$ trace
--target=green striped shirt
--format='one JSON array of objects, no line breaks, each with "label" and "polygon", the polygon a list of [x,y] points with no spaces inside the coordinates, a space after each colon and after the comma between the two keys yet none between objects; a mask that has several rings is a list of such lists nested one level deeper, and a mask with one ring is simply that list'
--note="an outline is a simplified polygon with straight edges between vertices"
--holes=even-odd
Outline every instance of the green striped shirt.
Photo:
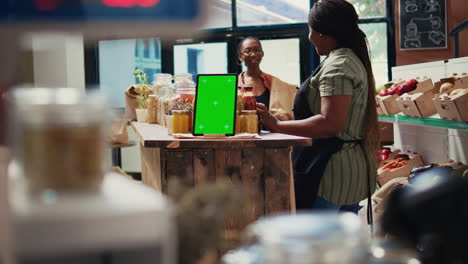
[{"label": "green striped shirt", "polygon": [[[344,129],[336,135],[343,140],[357,140],[362,139],[362,129],[364,121],[367,104],[367,91],[368,87],[367,74],[364,66],[360,60],[351,49],[341,48],[331,52],[319,71],[312,79],[309,85],[308,96],[308,100],[311,110],[315,114],[320,113],[321,101],[321,96],[352,95],[352,102],[348,114],[347,120]],[[366,160],[359,144],[346,143],[340,151],[332,155],[331,159],[328,163],[320,185],[318,195],[330,202],[341,205],[347,205],[356,203],[367,197],[367,186]],[[375,189],[376,172],[375,168],[371,168],[371,190]],[[370,154],[369,159],[375,156]]]}]

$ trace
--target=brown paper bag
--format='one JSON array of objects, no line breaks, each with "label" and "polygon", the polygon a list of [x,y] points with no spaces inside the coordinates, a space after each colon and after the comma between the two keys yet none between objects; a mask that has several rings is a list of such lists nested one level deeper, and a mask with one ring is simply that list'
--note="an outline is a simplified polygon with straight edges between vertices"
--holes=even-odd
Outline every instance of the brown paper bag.
[{"label": "brown paper bag", "polygon": [[126,118],[132,121],[136,120],[136,113],[137,103],[136,98],[138,94],[136,91],[134,86],[132,84],[125,92],[125,118]]},{"label": "brown paper bag", "polygon": [[294,116],[292,110],[297,89],[297,85],[294,85],[283,81],[278,78],[274,77],[273,76],[271,88],[270,103],[269,109],[272,114],[280,120],[290,120],[294,119]]},{"label": "brown paper bag", "polygon": [[127,120],[125,119],[121,119],[113,121],[112,125],[111,138],[111,143],[114,144],[120,144],[124,145],[128,144],[129,140],[127,128]]}]

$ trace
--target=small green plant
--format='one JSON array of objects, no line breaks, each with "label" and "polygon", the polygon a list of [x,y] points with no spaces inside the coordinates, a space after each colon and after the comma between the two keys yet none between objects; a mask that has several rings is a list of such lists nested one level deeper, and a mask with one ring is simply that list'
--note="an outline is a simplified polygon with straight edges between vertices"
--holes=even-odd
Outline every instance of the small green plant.
[{"label": "small green plant", "polygon": [[149,91],[147,78],[147,74],[142,71],[143,70],[137,69],[133,73],[138,81],[137,87],[138,89],[138,94],[136,98],[137,102],[137,108],[146,109],[147,107],[148,91]]}]

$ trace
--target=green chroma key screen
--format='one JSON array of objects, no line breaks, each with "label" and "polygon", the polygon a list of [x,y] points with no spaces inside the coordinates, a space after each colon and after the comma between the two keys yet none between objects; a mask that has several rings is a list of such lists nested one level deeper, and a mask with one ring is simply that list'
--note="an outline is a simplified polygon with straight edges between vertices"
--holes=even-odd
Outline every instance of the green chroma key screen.
[{"label": "green chroma key screen", "polygon": [[197,82],[195,102],[193,128],[193,135],[234,135],[235,131],[236,97],[237,98],[237,74],[199,74],[197,77]]}]

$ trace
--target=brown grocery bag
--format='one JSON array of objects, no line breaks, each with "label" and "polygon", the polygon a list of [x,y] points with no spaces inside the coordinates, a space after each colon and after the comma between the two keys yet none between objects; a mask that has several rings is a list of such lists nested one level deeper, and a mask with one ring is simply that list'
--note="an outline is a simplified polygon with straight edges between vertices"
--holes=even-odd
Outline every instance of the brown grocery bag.
[{"label": "brown grocery bag", "polygon": [[127,128],[127,120],[125,119],[119,119],[112,122],[111,139],[111,144],[127,145],[129,141],[128,133]]},{"label": "brown grocery bag", "polygon": [[133,85],[126,89],[125,94],[125,118],[130,120],[132,121],[136,120],[136,111],[137,103],[136,98],[138,94],[136,91],[134,86]]},{"label": "brown grocery bag", "polygon": [[291,84],[283,81],[278,78],[273,77],[271,87],[270,103],[269,107],[270,112],[276,117],[280,120],[290,120],[294,119],[294,116],[292,110],[297,89],[297,85]]},{"label": "brown grocery bag", "polygon": [[[137,84],[130,86],[125,92],[125,114],[124,118],[129,119],[127,120],[133,121],[137,120],[136,115],[137,102],[136,98],[139,94],[139,89]],[[147,85],[147,89],[146,94],[151,94],[153,93],[151,85]]]}]

